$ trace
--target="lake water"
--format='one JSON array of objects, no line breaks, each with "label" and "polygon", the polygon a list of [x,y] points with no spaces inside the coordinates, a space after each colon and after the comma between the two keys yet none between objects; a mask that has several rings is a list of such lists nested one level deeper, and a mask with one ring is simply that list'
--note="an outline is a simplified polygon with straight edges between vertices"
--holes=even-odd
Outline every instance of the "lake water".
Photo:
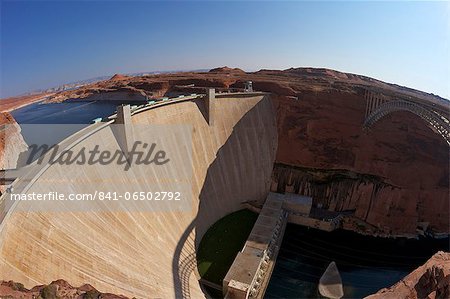
[{"label": "lake water", "polygon": [[[22,134],[27,144],[40,144],[44,143],[49,144],[57,143],[90,124],[93,119],[106,117],[115,113],[117,106],[121,104],[119,101],[68,101],[61,103],[48,103],[50,104],[35,103],[10,112],[22,128]],[[56,126],[45,126],[46,124]]]},{"label": "lake water", "polygon": [[364,236],[351,232],[339,230],[331,233],[306,228],[292,224],[288,224],[273,274],[264,298],[321,298],[318,292],[318,281],[331,261],[335,261],[341,275],[344,287],[344,298],[361,298],[374,293],[380,289],[394,284],[427,260],[435,253],[440,250],[449,250],[449,238],[442,240],[425,239],[421,240],[395,239],[387,239]]},{"label": "lake water", "polygon": [[19,124],[88,124],[95,118],[108,116],[114,113],[116,106],[120,104],[116,102],[96,101],[90,102],[73,102],[53,103],[47,104],[35,103],[13,111],[11,113]]}]

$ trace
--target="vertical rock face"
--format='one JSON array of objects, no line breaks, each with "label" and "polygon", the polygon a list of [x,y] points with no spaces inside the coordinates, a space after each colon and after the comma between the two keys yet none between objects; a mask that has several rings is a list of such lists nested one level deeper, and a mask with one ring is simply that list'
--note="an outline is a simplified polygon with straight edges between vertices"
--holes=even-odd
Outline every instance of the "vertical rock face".
[{"label": "vertical rock face", "polygon": [[[385,182],[381,178],[371,175],[357,173],[341,169],[333,170],[298,167],[294,167],[287,165],[275,164],[273,174],[273,191],[295,193],[306,195],[314,198],[314,204],[322,208],[331,210],[340,211],[358,210],[360,218],[367,220],[371,210],[369,206],[384,188],[391,190],[398,188]],[[359,199],[362,196],[369,199],[368,205],[365,214],[363,209],[358,209]]]},{"label": "vertical rock face", "polygon": [[303,92],[296,100],[286,97],[278,97],[278,113],[279,146],[276,161],[284,167],[275,167],[273,178],[276,187],[313,196],[315,204],[321,204],[330,209],[340,211],[354,208],[356,216],[379,228],[384,233],[393,235],[414,234],[418,222],[428,222],[432,230],[439,232],[448,232],[449,223],[448,204],[449,181],[448,167],[449,163],[448,146],[442,138],[434,132],[419,118],[407,112],[395,112],[378,123],[368,132],[363,131],[365,103],[362,92]]},{"label": "vertical rock face", "polygon": [[438,299],[445,299],[450,298],[450,253],[438,252],[423,265],[412,272],[399,282],[392,287],[383,289],[373,295],[366,297],[366,299],[399,298],[404,298],[417,299],[421,298]]},{"label": "vertical rock face", "polygon": [[[21,134],[21,129],[14,119],[9,113],[5,112],[0,114],[0,169],[11,169],[16,167],[19,156],[20,153],[27,150],[28,147],[23,138]],[[3,193],[5,189],[5,186],[0,186],[0,192]]]}]

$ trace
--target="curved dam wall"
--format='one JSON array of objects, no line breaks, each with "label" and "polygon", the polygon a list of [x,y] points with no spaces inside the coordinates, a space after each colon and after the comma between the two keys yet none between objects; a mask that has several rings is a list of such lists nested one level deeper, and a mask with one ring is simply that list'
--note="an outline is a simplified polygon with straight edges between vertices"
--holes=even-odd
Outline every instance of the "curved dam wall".
[{"label": "curved dam wall", "polygon": [[[63,278],[73,285],[90,284],[102,292],[110,292],[138,298],[158,297],[162,298],[185,297],[199,298],[204,296],[197,281],[195,251],[204,233],[218,219],[241,208],[241,202],[251,200],[264,201],[270,186],[270,180],[277,147],[277,132],[274,108],[268,95],[262,94],[217,96],[215,100],[215,117],[213,125],[208,124],[204,116],[205,108],[203,99],[175,102],[135,114],[131,118],[132,124],[179,125],[189,125],[192,129],[192,148],[191,209],[184,211],[110,211],[104,209],[97,211],[72,211],[60,212],[34,211],[26,206],[29,202],[19,201],[5,211],[7,205],[2,204],[4,218],[1,225],[0,238],[1,251],[0,264],[0,279],[18,281],[29,287]],[[90,192],[100,187],[99,179],[111,173],[131,177],[144,178],[141,188],[145,189],[152,176],[151,169],[138,174],[132,167],[125,173],[122,166],[108,165],[107,171],[101,172],[87,166],[69,167],[65,165],[54,164],[38,171],[27,188],[27,193],[70,190],[74,192]],[[75,149],[100,143],[112,151],[120,149],[110,125],[105,125],[69,146]],[[172,149],[177,149],[181,136],[168,136],[168,143]],[[141,141],[151,143],[152,135],[140,134]],[[115,183],[113,190],[126,191],[127,187]],[[69,183],[55,184],[55,176],[61,181]]]}]

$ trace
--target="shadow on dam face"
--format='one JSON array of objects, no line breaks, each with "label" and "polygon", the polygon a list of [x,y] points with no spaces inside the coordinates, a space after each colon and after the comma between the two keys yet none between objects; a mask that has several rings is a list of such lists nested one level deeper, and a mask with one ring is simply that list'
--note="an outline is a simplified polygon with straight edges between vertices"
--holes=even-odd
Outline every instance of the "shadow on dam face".
[{"label": "shadow on dam face", "polygon": [[[233,132],[225,143],[218,151],[215,159],[209,166],[204,183],[199,196],[199,202],[197,215],[183,233],[177,245],[172,264],[175,298],[191,298],[190,289],[190,277],[193,272],[197,275],[197,265],[196,252],[203,236],[211,225],[226,215],[241,209],[241,203],[249,200],[264,202],[270,187],[270,180],[277,147],[277,136],[275,114],[271,100],[262,100],[243,116],[233,128]],[[263,111],[272,111],[273,119],[269,120],[262,118],[268,113]],[[255,113],[260,117],[255,118]]]}]

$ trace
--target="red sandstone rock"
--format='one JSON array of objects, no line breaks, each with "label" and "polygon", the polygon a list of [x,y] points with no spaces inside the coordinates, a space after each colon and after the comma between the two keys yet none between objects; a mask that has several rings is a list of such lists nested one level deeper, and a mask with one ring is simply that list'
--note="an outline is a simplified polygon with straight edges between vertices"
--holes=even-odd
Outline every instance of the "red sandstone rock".
[{"label": "red sandstone rock", "polygon": [[[20,127],[10,113],[6,112],[4,113],[0,113],[0,126],[5,126],[0,129],[0,169],[11,169],[16,168],[18,159],[20,153],[27,150],[27,146],[21,134],[21,129]],[[0,194],[4,192],[5,186],[0,186]]]},{"label": "red sandstone rock", "polygon": [[220,67],[212,69],[208,72],[213,73],[231,73],[241,75],[245,74],[245,73],[242,69],[236,68],[230,68],[226,66],[222,67]]},{"label": "red sandstone rock", "polygon": [[366,297],[368,299],[396,298],[415,299],[429,298],[432,299],[446,299],[450,298],[450,253],[442,252],[438,252],[423,265],[412,272],[407,276],[392,287],[383,289],[373,295]]},{"label": "red sandstone rock", "polygon": [[0,112],[8,112],[17,109],[35,102],[41,101],[42,100],[48,96],[53,95],[53,93],[48,93],[44,92],[44,93],[33,94],[29,95],[20,96],[5,98],[0,100]]},{"label": "red sandstone rock", "polygon": [[90,298],[105,299],[127,299],[127,297],[120,295],[116,295],[108,293],[102,293],[98,291],[90,285],[84,285],[78,288],[72,286],[67,282],[61,279],[52,282],[48,285],[42,285],[33,287],[31,290],[26,289],[22,284],[11,281],[0,281],[0,298],[14,298],[32,299],[36,298],[49,299],[61,298],[82,299]]}]

